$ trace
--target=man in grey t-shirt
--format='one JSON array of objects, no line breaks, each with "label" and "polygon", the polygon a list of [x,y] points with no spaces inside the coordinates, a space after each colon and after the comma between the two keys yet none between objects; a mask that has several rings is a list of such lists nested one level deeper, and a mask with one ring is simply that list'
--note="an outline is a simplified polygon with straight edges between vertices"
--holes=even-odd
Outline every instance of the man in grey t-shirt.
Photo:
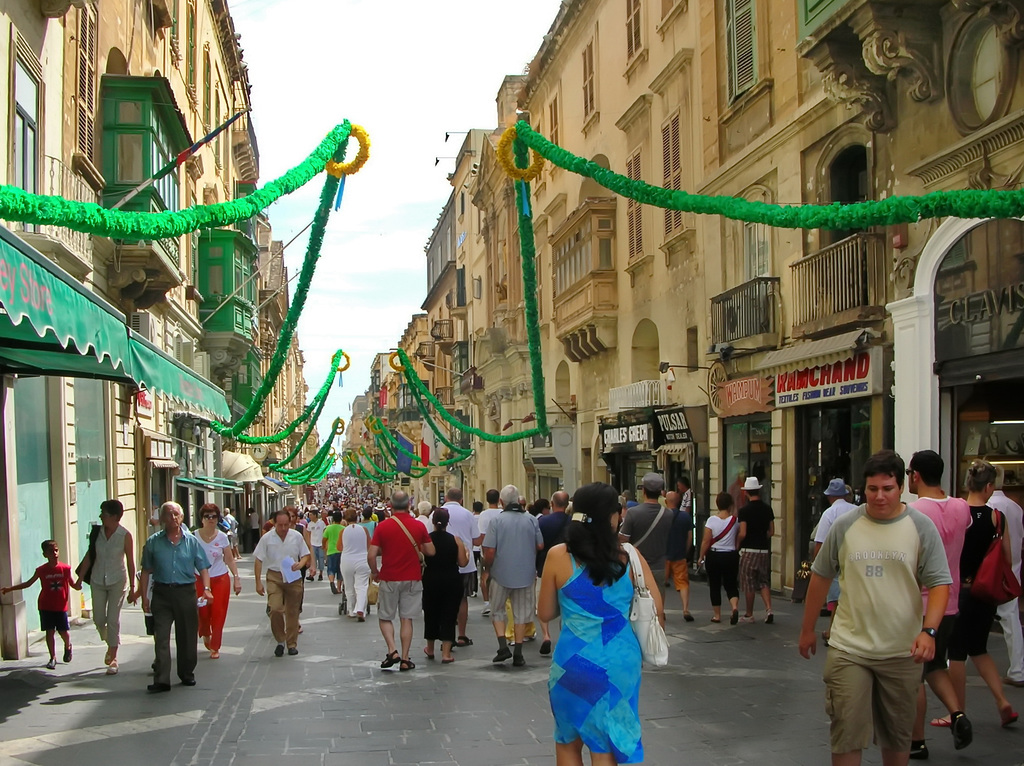
[{"label": "man in grey t-shirt", "polygon": [[[663,477],[659,474],[651,472],[642,477],[641,485],[644,497],[644,502],[627,509],[619,534],[620,541],[632,543],[647,561],[652,572],[663,573],[665,568],[668,536],[672,525],[673,514],[658,503],[665,486]],[[654,578],[661,582],[659,577]]]},{"label": "man in grey t-shirt", "polygon": [[[499,648],[492,662],[499,663],[511,658],[515,667],[525,666],[522,649],[528,622],[532,623],[536,610],[535,580],[536,576],[536,552],[543,549],[543,538],[537,519],[526,512],[518,488],[508,485],[501,490],[500,497],[504,510],[491,521],[482,544],[483,561],[490,571],[490,594],[493,605],[492,619]],[[511,602],[514,627],[514,645],[510,652],[505,634],[506,620],[504,605],[507,599]]]}]

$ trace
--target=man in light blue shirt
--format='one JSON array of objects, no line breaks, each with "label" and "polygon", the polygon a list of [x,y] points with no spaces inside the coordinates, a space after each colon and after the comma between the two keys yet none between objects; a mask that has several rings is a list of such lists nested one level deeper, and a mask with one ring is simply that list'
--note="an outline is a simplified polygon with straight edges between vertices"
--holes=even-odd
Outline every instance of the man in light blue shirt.
[{"label": "man in light blue shirt", "polygon": [[[198,613],[196,593],[196,572],[202,580],[204,599],[212,600],[208,570],[210,563],[198,540],[182,523],[184,515],[181,506],[173,502],[166,502],[160,508],[160,518],[163,528],[148,539],[143,550],[141,589],[144,612],[153,614],[155,651],[154,682],[146,688],[153,693],[170,691],[170,636],[172,624],[177,626],[175,633],[178,676],[183,686],[196,686],[194,672],[197,662]],[[151,578],[153,582],[152,599],[149,588]]]}]

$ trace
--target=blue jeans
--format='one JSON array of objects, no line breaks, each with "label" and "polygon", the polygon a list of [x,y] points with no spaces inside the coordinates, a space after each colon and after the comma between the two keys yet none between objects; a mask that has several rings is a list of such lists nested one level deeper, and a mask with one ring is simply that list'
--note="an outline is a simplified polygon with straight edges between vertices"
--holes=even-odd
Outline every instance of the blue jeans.
[{"label": "blue jeans", "polygon": [[324,550],[322,546],[312,546],[312,551],[314,556],[315,568],[318,572],[322,572],[325,567],[325,562],[326,560]]}]

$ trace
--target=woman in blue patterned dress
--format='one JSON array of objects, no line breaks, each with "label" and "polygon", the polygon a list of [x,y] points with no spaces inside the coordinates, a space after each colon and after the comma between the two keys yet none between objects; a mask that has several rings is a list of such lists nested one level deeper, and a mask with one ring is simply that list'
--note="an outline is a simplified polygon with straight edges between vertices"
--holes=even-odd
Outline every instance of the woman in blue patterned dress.
[{"label": "woman in blue patterned dress", "polygon": [[[641,650],[628,619],[634,591],[627,555],[618,539],[621,509],[615,488],[600,482],[580,487],[573,497],[573,511],[565,531],[566,543],[551,548],[543,570],[537,617],[548,622],[562,615],[561,631],[553,656],[549,684],[549,696],[555,723],[556,763],[560,766],[583,765],[583,747],[590,749],[592,765],[600,765],[643,762],[643,752],[638,705],[641,670]],[[658,588],[651,590],[663,625],[664,613]],[[646,561],[640,557],[646,582],[656,582]]]}]

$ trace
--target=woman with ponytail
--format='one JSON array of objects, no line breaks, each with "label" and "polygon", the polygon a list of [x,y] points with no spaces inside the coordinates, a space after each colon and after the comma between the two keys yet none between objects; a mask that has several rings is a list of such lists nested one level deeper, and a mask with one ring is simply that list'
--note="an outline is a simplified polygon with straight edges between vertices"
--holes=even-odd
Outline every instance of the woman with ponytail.
[{"label": "woman with ponytail", "polygon": [[[583,746],[589,748],[594,766],[644,761],[638,705],[641,670],[641,651],[629,619],[634,590],[628,555],[617,538],[622,513],[616,489],[601,482],[579,487],[572,500],[572,512],[565,530],[566,543],[554,546],[548,553],[542,576],[537,616],[546,622],[562,616],[562,631],[555,648],[549,680],[549,697],[555,721],[555,745],[557,766],[583,765]],[[664,621],[663,605],[657,587],[651,590],[662,625]],[[656,582],[646,561],[640,556],[646,583]]]}]

